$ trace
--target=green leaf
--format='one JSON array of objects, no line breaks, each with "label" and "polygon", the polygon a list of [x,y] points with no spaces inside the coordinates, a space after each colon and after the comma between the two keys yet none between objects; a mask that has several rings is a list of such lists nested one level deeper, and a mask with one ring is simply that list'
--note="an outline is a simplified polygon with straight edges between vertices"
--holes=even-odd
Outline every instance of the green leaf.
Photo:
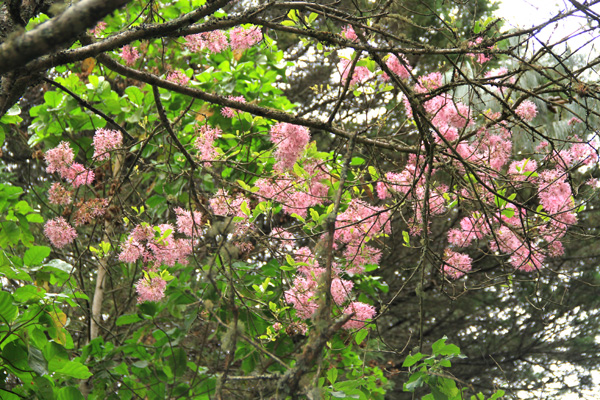
[{"label": "green leaf", "polygon": [[410,367],[412,366],[421,360],[424,356],[424,354],[420,353],[418,353],[414,355],[408,355],[404,361],[402,365],[404,367]]},{"label": "green leaf", "polygon": [[64,366],[56,371],[58,373],[71,377],[78,379],[86,379],[93,375],[86,366],[79,362],[75,361],[68,361]]},{"label": "green leaf", "polygon": [[34,346],[30,345],[28,349],[29,354],[28,357],[28,362],[31,369],[39,375],[42,376],[48,374],[48,364],[41,350]]},{"label": "green leaf", "polygon": [[14,300],[12,295],[4,291],[0,291],[0,323],[8,323],[13,321],[17,317],[18,313],[18,309],[13,303]]},{"label": "green leaf", "polygon": [[58,393],[57,400],[84,400],[84,398],[80,391],[77,388],[70,386],[66,387],[62,387]]},{"label": "green leaf", "polygon": [[121,326],[131,324],[142,320],[142,318],[136,314],[127,314],[121,316],[117,319],[116,324],[117,326]]},{"label": "green leaf", "polygon": [[364,340],[367,336],[369,332],[367,329],[360,329],[362,330],[358,331],[355,337],[355,340],[358,345],[360,345]]},{"label": "green leaf", "polygon": [[336,381],[338,376],[338,371],[336,368],[332,368],[327,371],[327,377],[329,381],[332,385],[335,384]]},{"label": "green leaf", "polygon": [[46,246],[33,246],[26,251],[24,255],[24,259],[23,260],[25,265],[30,266],[38,265],[42,263],[46,257],[48,257],[51,251],[51,248]]}]

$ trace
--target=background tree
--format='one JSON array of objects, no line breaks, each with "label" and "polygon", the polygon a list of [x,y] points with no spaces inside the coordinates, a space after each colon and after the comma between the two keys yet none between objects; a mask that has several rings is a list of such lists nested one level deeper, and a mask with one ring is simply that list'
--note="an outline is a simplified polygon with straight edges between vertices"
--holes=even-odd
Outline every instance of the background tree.
[{"label": "background tree", "polygon": [[[568,361],[583,384],[590,384],[589,372],[597,363],[594,253],[585,245],[595,237],[594,192],[596,182],[598,102],[593,76],[598,59],[578,58],[587,48],[569,49],[566,40],[543,43],[535,36],[548,24],[584,14],[588,22],[576,36],[596,33],[595,2],[577,3],[540,27],[504,33],[486,5],[438,2],[365,4],[267,3],[244,7],[224,1],[127,2],[86,0],[63,9],[46,2],[13,2],[2,5],[5,39],[0,47],[3,161],[1,254],[0,339],[3,398],[270,398],[307,397],[400,398],[421,391],[437,398],[459,398],[480,392],[497,399],[499,387],[516,397],[577,390],[555,366]],[[321,77],[295,80],[307,63],[322,60]],[[469,359],[457,360],[458,352],[457,343]],[[308,96],[298,84],[314,87]],[[568,227],[576,240],[564,236]]]}]

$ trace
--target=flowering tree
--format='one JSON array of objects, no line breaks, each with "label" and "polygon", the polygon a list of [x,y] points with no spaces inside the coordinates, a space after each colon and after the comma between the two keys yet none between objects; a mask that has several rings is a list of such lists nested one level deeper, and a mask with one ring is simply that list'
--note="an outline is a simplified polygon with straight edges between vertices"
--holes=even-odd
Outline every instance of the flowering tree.
[{"label": "flowering tree", "polygon": [[[474,290],[496,290],[515,277],[526,279],[551,273],[552,260],[563,257],[565,240],[596,190],[598,101],[591,73],[597,62],[576,59],[577,53],[558,43],[531,44],[543,26],[515,32],[501,31],[498,20],[473,20],[469,38],[458,35],[451,22],[441,21],[453,37],[441,47],[418,43],[380,28],[396,16],[384,5],[365,14],[309,2],[266,3],[239,11],[228,1],[139,2],[84,0],[63,10],[39,0],[33,8],[3,6],[8,31],[0,48],[2,137],[5,183],[0,185],[2,202],[0,322],[4,398],[226,398],[384,398],[395,370],[387,369],[376,358],[386,351],[402,358],[404,371],[411,374],[398,385],[401,391],[430,390],[432,398],[460,398],[474,389],[443,372],[461,352],[456,346],[425,337],[427,282],[450,289],[453,297]],[[378,332],[398,298],[412,283],[420,316],[414,351],[387,343]],[[320,97],[319,103],[294,105],[282,93],[293,86],[285,72],[317,60],[333,71],[311,90]],[[395,271],[403,283],[394,293],[376,272],[399,246],[411,261]],[[307,55],[291,64],[277,47],[277,35],[292,35]],[[550,21],[584,15],[595,21],[591,7],[572,1],[573,7]],[[429,72],[411,59],[433,55],[446,61],[439,71]],[[480,389],[495,398],[503,395],[492,386]],[[595,30],[593,21],[581,34]],[[498,266],[483,269],[490,259]]]}]

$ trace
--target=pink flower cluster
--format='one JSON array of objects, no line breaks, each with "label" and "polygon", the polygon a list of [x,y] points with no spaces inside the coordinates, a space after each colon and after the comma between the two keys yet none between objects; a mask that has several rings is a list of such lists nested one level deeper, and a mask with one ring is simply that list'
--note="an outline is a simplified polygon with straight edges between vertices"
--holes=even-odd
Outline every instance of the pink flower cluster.
[{"label": "pink flower cluster", "polygon": [[515,112],[519,117],[528,122],[534,119],[537,114],[537,106],[532,102],[528,100],[525,100],[516,108]]},{"label": "pink flower cluster", "polygon": [[[306,319],[313,317],[319,306],[317,297],[318,281],[326,269],[320,267],[315,257],[309,248],[303,247],[296,252],[295,262],[302,264],[298,269],[300,275],[295,278],[293,285],[289,290],[285,291],[284,295],[286,302],[293,305],[299,318]],[[363,328],[365,320],[373,318],[375,311],[373,307],[363,303],[354,301],[348,304],[342,313],[355,313],[355,316],[347,323],[342,327],[346,329]],[[330,292],[333,300],[340,307],[350,299],[351,291],[354,285],[352,281],[341,279],[338,274],[339,270],[334,270],[334,275],[331,282]]]},{"label": "pink flower cluster", "polygon": [[138,294],[138,298],[137,300],[138,304],[148,301],[152,301],[156,302],[161,300],[164,296],[164,291],[166,287],[167,283],[164,279],[158,276],[151,278],[145,276],[136,283],[136,291]]},{"label": "pink flower cluster", "polygon": [[[224,107],[221,111],[221,113],[224,117],[229,118],[234,118],[235,116],[239,111],[231,108],[229,107]],[[242,103],[246,103],[245,97],[241,96],[233,97],[235,96],[229,96],[229,100],[236,101]]]},{"label": "pink flower cluster", "polygon": [[93,156],[94,160],[101,161],[110,158],[110,151],[114,150],[122,146],[122,140],[123,142],[122,133],[116,130],[111,130],[100,128],[96,130],[93,140],[93,145],[95,149]]},{"label": "pink flower cluster", "polygon": [[465,254],[458,253],[451,250],[447,249],[445,253],[445,261],[444,265],[442,269],[442,273],[452,279],[457,279],[459,278],[472,269],[472,261],[471,257]]},{"label": "pink flower cluster", "polygon": [[351,25],[347,25],[342,29],[342,33],[341,35],[347,39],[354,42],[358,42],[358,38],[352,26]]},{"label": "pink flower cluster", "polygon": [[[373,76],[371,72],[366,66],[360,66],[356,65],[350,83],[351,86],[361,82],[364,82]],[[341,74],[343,85],[346,82],[350,73],[352,63],[350,59],[341,58],[338,66],[338,70]]]},{"label": "pink flower cluster", "polygon": [[375,316],[376,312],[375,308],[373,306],[360,302],[355,302],[350,303],[343,311],[344,314],[349,314],[354,313],[354,315],[347,323],[342,326],[342,328],[347,329],[361,329],[365,324],[366,320],[370,320]]},{"label": "pink flower cluster", "polygon": [[[386,65],[392,73],[396,75],[401,79],[405,80],[409,79],[411,75],[410,72],[412,69],[408,63],[408,62],[403,56],[401,61],[397,56],[392,54],[388,58],[386,61]],[[385,81],[389,81],[390,78],[385,72],[381,78]]]},{"label": "pink flower cluster", "polygon": [[259,188],[257,194],[263,198],[273,200],[282,204],[283,211],[288,214],[296,214],[304,218],[307,214],[308,208],[318,204],[322,204],[326,201],[329,188],[321,182],[327,179],[327,174],[321,170],[316,162],[307,159],[304,164],[304,169],[307,173],[308,177],[304,180],[286,173],[279,176],[275,179],[262,178],[256,181],[254,185]]},{"label": "pink flower cluster", "polygon": [[180,70],[177,70],[172,72],[168,75],[166,79],[171,82],[184,86],[187,85],[190,79],[184,72]]},{"label": "pink flower cluster", "polygon": [[247,49],[260,42],[263,38],[262,33],[259,27],[254,26],[250,28],[243,28],[238,26],[232,29],[229,33],[231,45],[232,49],[242,51]]},{"label": "pink flower cluster", "polygon": [[239,194],[233,198],[225,189],[219,189],[215,195],[209,200],[209,204],[215,215],[228,216],[237,216],[246,219],[247,215],[241,210],[242,203],[250,204],[249,202],[243,195]]},{"label": "pink flower cluster", "polygon": [[213,161],[217,159],[219,154],[215,146],[214,147],[214,142],[217,138],[221,136],[222,132],[220,128],[212,128],[207,125],[202,125],[199,130],[194,145],[199,151],[199,157],[206,165],[210,167],[211,165],[210,161]]},{"label": "pink flower cluster", "polygon": [[122,49],[120,56],[125,61],[126,65],[131,66],[135,63],[140,56],[139,52],[138,52],[137,48],[133,47],[129,45],[125,45]]},{"label": "pink flower cluster", "polygon": [[72,193],[66,189],[59,183],[55,181],[52,185],[48,193],[48,197],[51,204],[60,205],[69,205],[72,201]]},{"label": "pink flower cluster", "polygon": [[99,21],[101,22],[98,22],[94,28],[94,29],[89,30],[89,33],[92,35],[96,36],[100,34],[107,26],[107,23],[103,21]]},{"label": "pink flower cluster", "polygon": [[307,145],[310,139],[310,135],[308,129],[302,126],[285,123],[278,123],[271,128],[270,133],[270,140],[277,146],[274,155],[277,161],[274,167],[276,171],[283,171],[291,169]]},{"label": "pink flower cluster", "polygon": [[83,203],[74,215],[75,226],[77,226],[90,223],[93,219],[104,215],[106,211],[106,207],[108,206],[108,199],[94,198]]},{"label": "pink flower cluster", "polygon": [[174,209],[177,216],[177,230],[178,232],[190,237],[199,237],[201,233],[202,219],[202,213],[195,211],[191,212],[180,207]]},{"label": "pink flower cluster", "polygon": [[170,266],[174,266],[177,262],[186,265],[188,255],[192,253],[192,244],[190,239],[176,239],[173,234],[174,230],[172,226],[167,224],[159,225],[156,230],[148,224],[144,223],[136,226],[130,234],[126,242],[122,246],[122,250],[119,256],[119,261],[130,263],[136,262],[140,258],[145,262],[150,262],[156,267],[164,264]]},{"label": "pink flower cluster", "polygon": [[[483,53],[474,54],[470,53],[467,55],[475,59],[476,62],[480,64],[484,64],[486,62],[491,60],[491,56]],[[483,42],[483,38],[482,37],[478,37],[475,41],[471,41],[467,44],[471,47],[475,47]],[[493,47],[489,47],[490,49]]]},{"label": "pink flower cluster", "polygon": [[219,53],[225,50],[231,46],[232,50],[242,51],[251,47],[262,40],[262,33],[259,27],[254,26],[249,28],[243,28],[238,26],[234,28],[229,32],[230,42],[228,41],[227,37],[223,31],[218,30],[191,35],[185,37],[186,40],[185,45],[190,51],[197,52],[206,49],[214,53]]},{"label": "pink flower cluster", "polygon": [[50,173],[59,172],[61,177],[68,180],[75,187],[92,183],[94,179],[94,172],[86,169],[83,165],[73,162],[74,158],[74,153],[67,142],[62,142],[55,148],[47,151],[45,155],[45,159],[48,164],[46,171]]},{"label": "pink flower cluster", "polygon": [[57,217],[57,218],[47,221],[44,227],[44,233],[53,245],[58,248],[61,248],[73,242],[77,235],[75,229],[62,217]]}]

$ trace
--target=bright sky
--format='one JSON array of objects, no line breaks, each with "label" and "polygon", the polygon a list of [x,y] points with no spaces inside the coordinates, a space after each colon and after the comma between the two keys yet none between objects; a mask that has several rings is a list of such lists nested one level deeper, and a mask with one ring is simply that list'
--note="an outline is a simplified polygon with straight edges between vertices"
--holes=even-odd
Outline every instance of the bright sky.
[{"label": "bright sky", "polygon": [[[519,28],[526,28],[543,23],[547,19],[556,15],[560,10],[571,10],[574,8],[568,0],[496,0],[500,5],[499,9],[495,15],[502,18],[506,21],[505,26],[506,29],[521,27]],[[586,25],[587,21],[583,16],[583,13],[579,12],[558,24],[553,24],[545,28],[537,37],[544,41],[548,40],[555,42],[576,32]],[[571,42],[571,48],[577,48],[597,37],[593,37],[592,34],[585,34],[578,37]],[[584,51],[591,53],[600,53],[599,43],[593,50],[591,46]],[[590,9],[600,15],[600,4],[597,4]],[[594,34],[598,35],[598,30],[596,29]],[[580,4],[585,1],[579,0]]]}]

